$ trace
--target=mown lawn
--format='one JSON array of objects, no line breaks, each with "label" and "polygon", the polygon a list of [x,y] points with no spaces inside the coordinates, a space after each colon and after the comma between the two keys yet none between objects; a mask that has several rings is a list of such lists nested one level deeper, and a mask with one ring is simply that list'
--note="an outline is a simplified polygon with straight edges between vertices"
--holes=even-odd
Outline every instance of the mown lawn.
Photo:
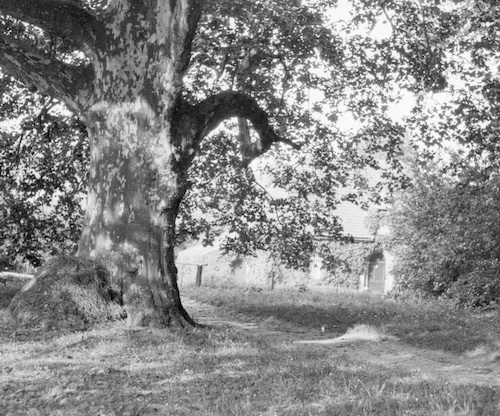
[{"label": "mown lawn", "polygon": [[[321,351],[309,351],[280,343],[275,343],[227,330],[205,328],[186,332],[152,329],[130,329],[122,322],[99,325],[90,331],[74,333],[27,331],[5,324],[0,330],[0,415],[287,415],[500,415],[500,390],[496,388],[472,386],[453,386],[426,380],[406,371],[351,361],[345,357],[333,356]],[[16,292],[0,285],[0,305],[6,306],[6,297]],[[338,326],[350,326],[354,317],[346,325],[338,315]],[[368,307],[365,314],[373,314],[374,310]]]}]

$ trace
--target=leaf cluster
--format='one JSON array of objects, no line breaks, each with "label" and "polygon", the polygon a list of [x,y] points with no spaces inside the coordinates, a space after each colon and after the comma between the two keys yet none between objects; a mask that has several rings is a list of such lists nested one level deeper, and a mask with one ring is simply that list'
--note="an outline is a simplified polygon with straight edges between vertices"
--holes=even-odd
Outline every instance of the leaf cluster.
[{"label": "leaf cluster", "polygon": [[414,179],[412,186],[395,196],[393,205],[385,217],[385,223],[390,227],[390,234],[384,237],[384,244],[395,256],[395,265],[393,270],[399,291],[415,291],[425,296],[439,296],[451,298],[461,305],[468,306],[486,306],[500,298],[499,276],[500,246],[500,215],[498,209],[500,202],[500,178],[498,173],[485,175],[485,171],[476,167],[470,167],[462,172],[459,178],[446,176],[436,173],[420,172]]},{"label": "leaf cluster", "polygon": [[37,267],[48,255],[59,253],[74,253],[83,215],[82,204],[85,193],[89,153],[85,126],[76,118],[72,117],[52,100],[46,97],[29,94],[22,86],[6,76],[1,76],[0,81],[1,94],[0,107],[0,117],[2,121],[0,140],[0,253],[12,260],[21,263],[26,261]]}]

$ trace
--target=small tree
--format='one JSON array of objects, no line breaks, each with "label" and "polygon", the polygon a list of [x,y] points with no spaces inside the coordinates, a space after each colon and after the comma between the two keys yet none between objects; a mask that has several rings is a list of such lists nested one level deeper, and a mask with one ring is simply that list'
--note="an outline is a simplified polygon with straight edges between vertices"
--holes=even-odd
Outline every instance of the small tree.
[{"label": "small tree", "polygon": [[397,289],[403,291],[415,291],[425,296],[440,296],[452,298],[462,305],[469,306],[484,306],[500,298],[499,270],[498,265],[500,261],[500,216],[498,209],[500,202],[500,182],[498,174],[485,175],[483,170],[469,167],[459,178],[446,176],[442,173],[418,173],[414,179],[411,187],[401,192],[396,196],[392,207],[385,216],[385,221],[391,231],[384,238],[384,243],[395,256],[393,272],[395,276]]}]

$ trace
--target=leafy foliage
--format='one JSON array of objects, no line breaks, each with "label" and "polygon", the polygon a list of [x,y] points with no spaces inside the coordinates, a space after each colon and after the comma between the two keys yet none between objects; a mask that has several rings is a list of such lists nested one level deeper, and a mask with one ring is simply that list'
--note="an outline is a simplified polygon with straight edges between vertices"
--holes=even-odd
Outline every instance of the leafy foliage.
[{"label": "leafy foliage", "polygon": [[500,200],[499,174],[485,176],[483,171],[471,168],[463,172],[460,181],[438,173],[418,172],[411,187],[396,196],[392,207],[384,218],[391,231],[385,238],[384,244],[395,254],[395,265],[393,270],[399,291],[416,291],[423,295],[450,297],[463,306],[486,306],[498,300],[500,295],[498,280],[500,253],[500,218],[498,208]]},{"label": "leafy foliage", "polygon": [[[459,2],[413,2],[413,22],[420,21],[420,29],[410,24],[406,30],[401,24],[412,20],[404,13],[392,13],[392,2],[384,2],[384,12],[390,21],[394,37],[408,34],[413,46],[407,58],[416,60],[408,68],[421,68],[413,76],[415,83],[406,87],[417,93],[414,110],[406,119],[411,160],[407,167],[407,189],[393,197],[393,207],[385,218],[393,231],[386,242],[396,255],[395,269],[399,290],[414,290],[423,295],[451,297],[459,304],[469,306],[484,306],[498,299],[497,278],[497,266],[499,249],[498,230],[498,122],[498,86],[499,74],[497,65],[500,50],[496,41],[498,32],[498,10],[489,2],[481,1]],[[430,100],[425,91],[430,88],[434,92]]]},{"label": "leafy foliage", "polygon": [[[352,174],[367,164],[377,166],[378,162],[372,155],[388,145],[396,155],[396,146],[402,135],[402,128],[393,125],[380,107],[359,102],[351,109],[367,122],[365,132],[342,132],[336,124],[342,110],[339,105],[349,103],[363,91],[367,94],[372,87],[367,72],[363,70],[364,61],[356,62],[355,67],[345,65],[352,55],[361,53],[360,46],[368,51],[366,44],[360,45],[356,37],[347,41],[326,26],[324,11],[330,4],[303,5],[301,3],[225,1],[208,3],[196,37],[190,69],[185,80],[185,98],[193,102],[229,88],[252,94],[266,110],[280,135],[289,137],[302,146],[302,151],[293,153],[289,149],[278,146],[249,170],[242,169],[236,134],[253,134],[251,128],[243,131],[240,123],[227,123],[225,129],[204,140],[192,170],[192,187],[182,208],[179,223],[179,238],[197,238],[202,232],[208,244],[218,232],[227,231],[228,237],[225,249],[243,254],[251,254],[261,249],[270,250],[288,266],[307,268],[316,235],[339,236],[342,230],[331,210],[339,201],[336,189],[359,179]],[[31,195],[18,195],[16,201],[22,201],[23,217],[36,218],[27,226],[21,224],[32,245],[24,256],[38,264],[42,252],[47,252],[46,242],[56,236],[38,237],[48,225],[39,221],[34,206],[43,206],[56,189],[63,189],[58,183],[37,181],[37,191],[45,189],[47,193],[43,202],[30,202]],[[66,192],[68,203],[84,186],[82,172],[63,171],[57,164],[56,177],[76,178]],[[76,203],[71,207],[66,203],[68,221],[63,223],[54,217],[46,219],[75,229],[81,214]],[[50,52],[70,55],[71,45],[59,44],[44,37],[44,47]],[[65,128],[49,129],[54,144],[59,133],[63,136],[75,127],[68,117]],[[19,240],[6,239],[5,247],[29,246]],[[101,2],[89,2],[89,8],[97,13],[105,4]],[[4,21],[6,27],[22,30],[17,21]],[[382,99],[383,88],[379,84],[372,95]],[[77,238],[77,231],[64,239],[68,245]],[[38,115],[37,108],[28,109],[27,119]],[[62,165],[73,156],[65,153],[61,148]],[[5,149],[14,147],[17,141],[13,138],[6,144]],[[20,33],[31,41],[37,33]],[[75,141],[84,145],[77,127]],[[76,163],[82,167],[85,162],[77,153]],[[36,142],[41,146],[50,145],[46,139]],[[19,92],[17,99],[32,99]],[[34,176],[46,177],[42,169]],[[49,110],[45,117],[56,117]],[[15,202],[5,199],[7,207]],[[57,152],[51,149],[54,159]]]},{"label": "leafy foliage", "polygon": [[[206,244],[213,240],[214,234],[225,230],[229,233],[224,249],[248,255],[262,248],[272,252],[287,266],[307,268],[312,250],[326,251],[316,236],[342,239],[342,230],[333,210],[342,198],[354,199],[367,185],[363,178],[363,167],[381,167],[379,154],[383,153],[392,166],[397,165],[398,149],[403,136],[403,129],[387,117],[385,104],[396,97],[393,84],[373,83],[373,75],[382,70],[376,62],[367,69],[367,59],[361,60],[356,57],[370,54],[381,46],[367,38],[360,42],[359,34],[346,35],[345,26],[330,31],[325,16],[326,1],[305,5],[298,2],[283,4],[277,0],[270,3],[238,1],[234,2],[218,2],[208,7],[196,38],[194,54],[186,85],[189,100],[202,99],[208,94],[230,89],[252,93],[266,109],[280,134],[291,138],[302,147],[300,152],[291,152],[287,147],[277,146],[246,171],[240,167],[236,135],[249,133],[240,123],[230,123],[203,143],[192,171],[193,184],[181,211],[180,232],[192,236],[204,233]],[[344,110],[354,112],[361,128],[341,129],[339,120]],[[352,187],[357,192],[341,195],[337,191],[344,186]],[[202,213],[202,222],[195,221]]]},{"label": "leafy foliage", "polygon": [[370,255],[374,252],[378,245],[376,242],[355,242],[335,241],[327,244],[327,251],[324,252],[325,262],[325,266],[330,272],[327,282],[339,286],[350,288],[359,288],[359,276],[366,274],[366,263]]},{"label": "leafy foliage", "polygon": [[73,253],[80,229],[83,212],[81,207],[86,185],[86,174],[88,167],[88,148],[85,127],[78,119],[71,117],[49,98],[28,94],[24,88],[6,76],[0,78],[2,91],[0,106],[0,116],[4,123],[0,138],[0,241],[0,252],[12,261],[19,263],[26,261],[37,267],[48,255],[60,253]]},{"label": "leafy foliage", "polygon": [[[209,244],[217,233],[227,231],[226,249],[249,255],[261,249],[271,250],[286,265],[306,268],[311,251],[316,247],[315,236],[341,237],[341,230],[332,209],[342,197],[336,191],[344,186],[366,189],[362,176],[363,167],[387,168],[386,177],[399,177],[405,173],[399,161],[404,133],[410,131],[423,161],[431,155],[431,148],[447,140],[458,140],[467,145],[461,157],[490,162],[498,160],[498,74],[494,62],[498,62],[498,13],[490,1],[442,2],[436,0],[371,2],[364,0],[350,1],[351,15],[336,20],[335,1],[301,1],[208,1],[195,39],[190,67],[185,80],[185,98],[192,103],[218,92],[232,89],[250,93],[266,109],[277,132],[303,146],[299,153],[279,145],[247,170],[241,167],[236,135],[253,133],[241,121],[229,123],[203,142],[191,171],[192,186],[182,206],[179,222],[179,239],[204,237]],[[1,84],[5,92],[0,115],[4,118],[20,117],[22,135],[2,133],[0,155],[3,167],[0,178],[3,188],[0,244],[9,256],[19,255],[37,264],[46,252],[73,250],[81,217],[80,194],[84,187],[87,152],[84,131],[79,121],[56,113],[47,99],[30,95],[4,77]],[[72,57],[72,46],[13,20],[2,18],[2,30],[30,43],[41,40],[45,51]],[[407,91],[417,97],[413,113],[401,122],[394,122],[390,113]],[[444,105],[427,105],[428,92],[437,95],[445,89],[453,98]],[[78,1],[97,14],[102,13],[108,1]],[[387,35],[376,35],[381,22],[385,22]],[[352,125],[345,126],[345,113],[352,116]]]},{"label": "leafy foliage", "polygon": [[266,176],[259,178],[251,170],[243,169],[238,160],[238,151],[235,140],[227,133],[223,132],[206,140],[201,150],[200,156],[194,164],[191,177],[198,179],[183,202],[179,230],[180,238],[195,237],[203,233],[205,243],[211,243],[215,236],[227,230],[227,237],[224,244],[224,250],[246,255],[254,255],[260,250],[268,250],[287,267],[308,268],[310,254],[314,248],[314,235],[324,234],[331,236],[340,236],[341,228],[331,210],[337,201],[335,188],[330,180],[316,177],[314,171],[288,166],[277,167],[282,172],[280,188],[271,187]]}]

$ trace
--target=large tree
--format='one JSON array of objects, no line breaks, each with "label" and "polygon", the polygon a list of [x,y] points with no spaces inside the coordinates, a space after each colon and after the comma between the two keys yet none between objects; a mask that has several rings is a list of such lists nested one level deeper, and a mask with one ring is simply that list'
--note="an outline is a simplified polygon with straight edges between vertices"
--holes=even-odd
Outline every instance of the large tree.
[{"label": "large tree", "polygon": [[[181,305],[176,280],[176,268],[174,263],[175,223],[181,201],[189,185],[187,173],[202,139],[227,118],[238,117],[249,120],[257,133],[256,139],[247,134],[239,135],[243,163],[247,165],[277,142],[289,142],[278,135],[269,124],[268,116],[255,99],[238,90],[229,90],[211,95],[197,102],[190,102],[184,97],[183,79],[189,67],[193,40],[202,12],[203,1],[191,0],[140,2],[133,1],[91,2],[56,0],[30,1],[8,1],[1,2],[0,11],[7,18],[3,21],[5,29],[0,37],[0,64],[4,70],[30,87],[59,100],[82,117],[88,129],[91,154],[88,199],[83,231],[79,242],[78,255],[103,261],[115,274],[126,274],[140,297],[147,300],[157,322],[163,326],[174,322],[180,325],[195,324]],[[29,25],[30,31],[18,30]]]},{"label": "large tree", "polygon": [[[4,71],[38,92],[54,97],[80,116],[87,127],[90,144],[90,165],[87,209],[77,255],[103,261],[115,276],[125,277],[130,302],[136,297],[145,301],[157,324],[194,324],[180,303],[174,260],[175,226],[180,204],[190,185],[188,178],[196,154],[200,155],[208,173],[213,171],[212,155],[202,147],[202,140],[227,119],[237,118],[239,162],[245,169],[257,156],[276,152],[276,142],[297,149],[300,143],[304,151],[293,157],[287,155],[277,171],[275,185],[286,187],[297,201],[306,201],[312,190],[323,196],[347,175],[338,155],[351,159],[351,166],[377,165],[372,151],[383,150],[392,158],[400,142],[402,129],[385,116],[389,103],[398,98],[392,87],[399,84],[417,92],[445,88],[446,50],[461,13],[438,7],[439,1],[371,2],[353,1],[354,18],[349,22],[328,21],[326,12],[336,1],[285,2],[281,1],[125,0],[1,0],[0,65]],[[349,134],[333,128],[342,108],[353,113],[365,127]],[[392,36],[379,39],[360,34],[359,28],[370,30],[382,19],[387,19],[392,29]],[[233,155],[235,148],[227,145],[225,136],[212,136],[212,148]],[[309,220],[318,200],[311,197],[312,204],[300,211],[303,217],[292,225]],[[311,221],[318,232],[328,223],[317,218]],[[302,168],[308,163],[318,168],[314,174]],[[326,198],[327,205],[335,203],[335,198]],[[363,150],[360,158],[356,155],[357,147]],[[135,311],[128,309],[133,321]]]}]

